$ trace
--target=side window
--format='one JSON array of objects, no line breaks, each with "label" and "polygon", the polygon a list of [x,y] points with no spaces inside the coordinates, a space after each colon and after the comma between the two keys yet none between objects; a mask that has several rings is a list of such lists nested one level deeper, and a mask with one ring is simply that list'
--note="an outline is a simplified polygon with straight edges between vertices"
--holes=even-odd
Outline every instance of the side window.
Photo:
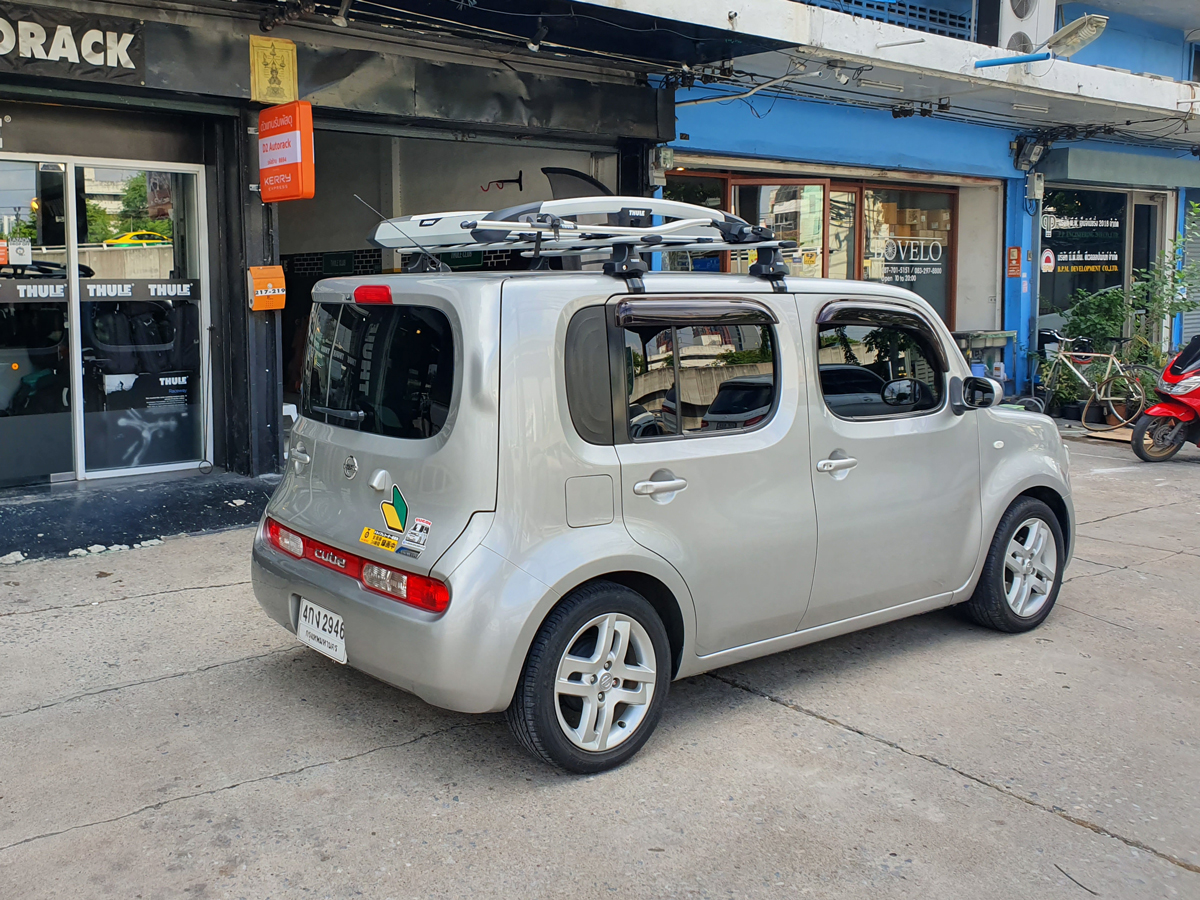
[{"label": "side window", "polygon": [[828,409],[842,418],[858,419],[924,412],[938,408],[943,400],[945,371],[927,326],[913,315],[890,311],[879,314],[869,310],[840,312],[833,320],[820,322],[818,329],[818,364],[821,389]]},{"label": "side window", "polygon": [[750,429],[766,422],[774,405],[776,380],[775,337],[770,326],[695,321],[684,326],[647,325],[623,329],[629,432],[633,441],[673,435],[704,434]]}]

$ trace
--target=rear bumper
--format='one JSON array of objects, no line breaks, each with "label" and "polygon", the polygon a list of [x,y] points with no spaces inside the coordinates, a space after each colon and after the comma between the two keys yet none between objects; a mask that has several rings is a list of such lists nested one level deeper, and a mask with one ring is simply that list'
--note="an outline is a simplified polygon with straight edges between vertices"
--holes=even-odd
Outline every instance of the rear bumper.
[{"label": "rear bumper", "polygon": [[395,601],[364,589],[355,579],[279,552],[263,541],[260,530],[253,547],[252,582],[257,600],[271,618],[295,634],[301,596],[343,617],[348,665],[413,694],[436,706],[468,713],[498,712],[509,705],[526,650],[522,634],[526,621],[551,589],[484,547],[477,547],[450,577],[451,605],[439,616]]}]

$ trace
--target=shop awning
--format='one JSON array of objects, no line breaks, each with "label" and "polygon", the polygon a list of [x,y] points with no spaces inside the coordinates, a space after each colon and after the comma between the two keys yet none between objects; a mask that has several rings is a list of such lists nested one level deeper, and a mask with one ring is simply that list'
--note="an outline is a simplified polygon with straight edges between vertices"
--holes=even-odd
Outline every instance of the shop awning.
[{"label": "shop awning", "polygon": [[1080,182],[1101,185],[1152,187],[1164,189],[1185,188],[1200,188],[1200,160],[1191,155],[1181,158],[1150,156],[1139,154],[1105,151],[1087,148],[1069,147],[1051,150],[1036,168],[1051,182]]}]

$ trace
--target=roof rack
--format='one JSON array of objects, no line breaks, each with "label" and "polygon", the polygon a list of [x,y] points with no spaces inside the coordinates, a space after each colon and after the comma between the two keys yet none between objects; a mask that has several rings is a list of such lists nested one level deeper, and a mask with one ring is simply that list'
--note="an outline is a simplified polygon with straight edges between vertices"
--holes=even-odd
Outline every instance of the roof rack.
[{"label": "roof rack", "polygon": [[[749,274],[769,280],[776,291],[784,291],[783,279],[788,273],[781,251],[796,248],[796,242],[776,239],[772,230],[719,210],[661,199],[617,196],[600,196],[529,203],[496,211],[459,211],[400,217],[380,222],[369,241],[380,248],[417,251],[407,272],[446,271],[445,265],[436,257],[440,253],[489,250],[518,251],[538,269],[546,258],[612,251],[603,267],[604,273],[625,279],[633,292],[645,291],[641,276],[649,270],[641,252],[683,251],[756,250],[758,260],[749,267]],[[578,219],[595,217],[595,223]]]}]

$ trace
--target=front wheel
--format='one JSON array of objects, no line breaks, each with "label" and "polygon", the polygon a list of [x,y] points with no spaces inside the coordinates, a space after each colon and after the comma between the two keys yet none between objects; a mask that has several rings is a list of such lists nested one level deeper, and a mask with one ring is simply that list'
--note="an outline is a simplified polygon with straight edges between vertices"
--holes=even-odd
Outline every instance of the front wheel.
[{"label": "front wheel", "polygon": [[1145,462],[1158,462],[1170,459],[1180,450],[1185,442],[1185,437],[1181,428],[1176,434],[1176,427],[1181,423],[1177,417],[1142,415],[1132,430],[1131,445],[1136,455]]},{"label": "front wheel", "polygon": [[1055,602],[1061,585],[1067,545],[1059,521],[1051,509],[1042,501],[1025,495],[1017,499],[1004,514],[995,534],[974,593],[965,605],[969,614],[977,623],[1001,631],[1013,633],[1027,631],[1037,627],[1047,617]]},{"label": "front wheel", "polygon": [[631,758],[648,739],[659,721],[671,679],[671,652],[666,630],[654,608],[638,593],[612,582],[596,582],[576,590],[546,618],[535,638],[507,713],[508,724],[522,745],[541,760],[576,774],[592,774],[616,767]]}]

